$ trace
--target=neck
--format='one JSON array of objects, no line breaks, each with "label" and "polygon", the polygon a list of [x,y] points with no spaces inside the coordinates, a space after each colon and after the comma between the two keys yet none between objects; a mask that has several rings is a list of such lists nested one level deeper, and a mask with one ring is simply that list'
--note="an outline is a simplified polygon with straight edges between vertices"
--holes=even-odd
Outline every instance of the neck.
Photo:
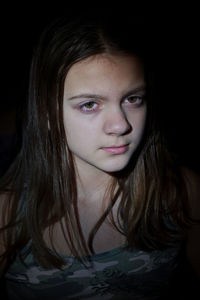
[{"label": "neck", "polygon": [[76,164],[77,181],[78,197],[79,201],[95,202],[98,201],[103,200],[103,198],[107,189],[112,181],[113,177],[113,176],[94,167],[89,165],[83,167],[79,164]]}]

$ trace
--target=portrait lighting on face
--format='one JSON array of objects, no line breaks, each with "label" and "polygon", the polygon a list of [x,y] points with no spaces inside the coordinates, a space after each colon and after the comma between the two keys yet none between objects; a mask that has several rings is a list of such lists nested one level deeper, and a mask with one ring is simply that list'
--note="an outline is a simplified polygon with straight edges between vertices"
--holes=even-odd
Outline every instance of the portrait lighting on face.
[{"label": "portrait lighting on face", "polygon": [[[143,70],[139,60],[133,56],[98,55],[87,59],[72,66],[68,73],[65,83],[64,102],[63,106],[64,110],[64,122],[68,145],[74,156],[78,168],[89,168],[95,172],[103,171],[108,172],[113,172],[122,170],[128,163],[131,157],[137,148],[142,137],[145,126],[146,114],[145,91],[145,84]],[[86,169],[81,172],[87,174]]]}]

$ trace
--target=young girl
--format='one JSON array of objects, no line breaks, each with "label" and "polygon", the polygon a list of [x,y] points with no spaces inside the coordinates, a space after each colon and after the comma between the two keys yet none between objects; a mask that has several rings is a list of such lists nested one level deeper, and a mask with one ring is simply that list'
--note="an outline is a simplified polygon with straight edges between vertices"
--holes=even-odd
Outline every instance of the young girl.
[{"label": "young girl", "polygon": [[199,178],[192,172],[178,166],[168,151],[157,126],[154,106],[152,78],[152,67],[149,59],[147,31],[141,24],[130,22],[118,22],[113,19],[87,17],[74,19],[62,18],[49,25],[42,34],[31,65],[29,93],[27,107],[23,124],[22,147],[15,161],[2,179],[0,204],[1,210],[1,235],[0,239],[1,271],[4,284],[9,299],[134,299],[160,299],[168,293],[170,281],[179,262],[182,249],[186,246],[189,259],[199,273],[196,257],[200,248],[197,242],[199,229],[190,218],[199,218],[197,196]]}]

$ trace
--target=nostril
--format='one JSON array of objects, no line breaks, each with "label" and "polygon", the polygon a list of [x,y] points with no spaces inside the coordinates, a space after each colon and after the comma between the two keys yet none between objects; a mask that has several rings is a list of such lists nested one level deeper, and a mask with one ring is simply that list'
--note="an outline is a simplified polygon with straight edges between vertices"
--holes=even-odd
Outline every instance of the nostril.
[{"label": "nostril", "polygon": [[107,119],[104,125],[104,130],[106,133],[107,134],[120,135],[124,135],[132,131],[132,129],[131,125],[122,111],[119,112],[110,114]]}]

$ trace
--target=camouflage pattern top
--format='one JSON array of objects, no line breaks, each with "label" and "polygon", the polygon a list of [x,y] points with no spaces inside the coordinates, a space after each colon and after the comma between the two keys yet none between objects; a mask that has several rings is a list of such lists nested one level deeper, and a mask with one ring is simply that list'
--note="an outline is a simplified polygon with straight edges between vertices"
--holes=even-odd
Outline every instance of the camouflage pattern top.
[{"label": "camouflage pattern top", "polygon": [[5,276],[5,282],[8,295],[8,299],[17,300],[31,300],[33,299],[42,300],[46,299],[51,300],[60,300],[71,299],[75,300],[82,299],[124,300],[133,299],[163,299],[162,296],[167,292],[169,279],[178,262],[178,256],[181,245],[161,251],[156,250],[150,253],[133,249],[128,251],[124,246],[116,249],[99,254],[89,256],[90,262],[89,266],[83,266],[80,261],[72,257],[64,257],[68,263],[62,270],[56,269],[47,270],[42,268],[35,260],[32,253],[28,254],[25,260],[27,266],[23,265],[18,257],[15,261],[9,268]]}]

